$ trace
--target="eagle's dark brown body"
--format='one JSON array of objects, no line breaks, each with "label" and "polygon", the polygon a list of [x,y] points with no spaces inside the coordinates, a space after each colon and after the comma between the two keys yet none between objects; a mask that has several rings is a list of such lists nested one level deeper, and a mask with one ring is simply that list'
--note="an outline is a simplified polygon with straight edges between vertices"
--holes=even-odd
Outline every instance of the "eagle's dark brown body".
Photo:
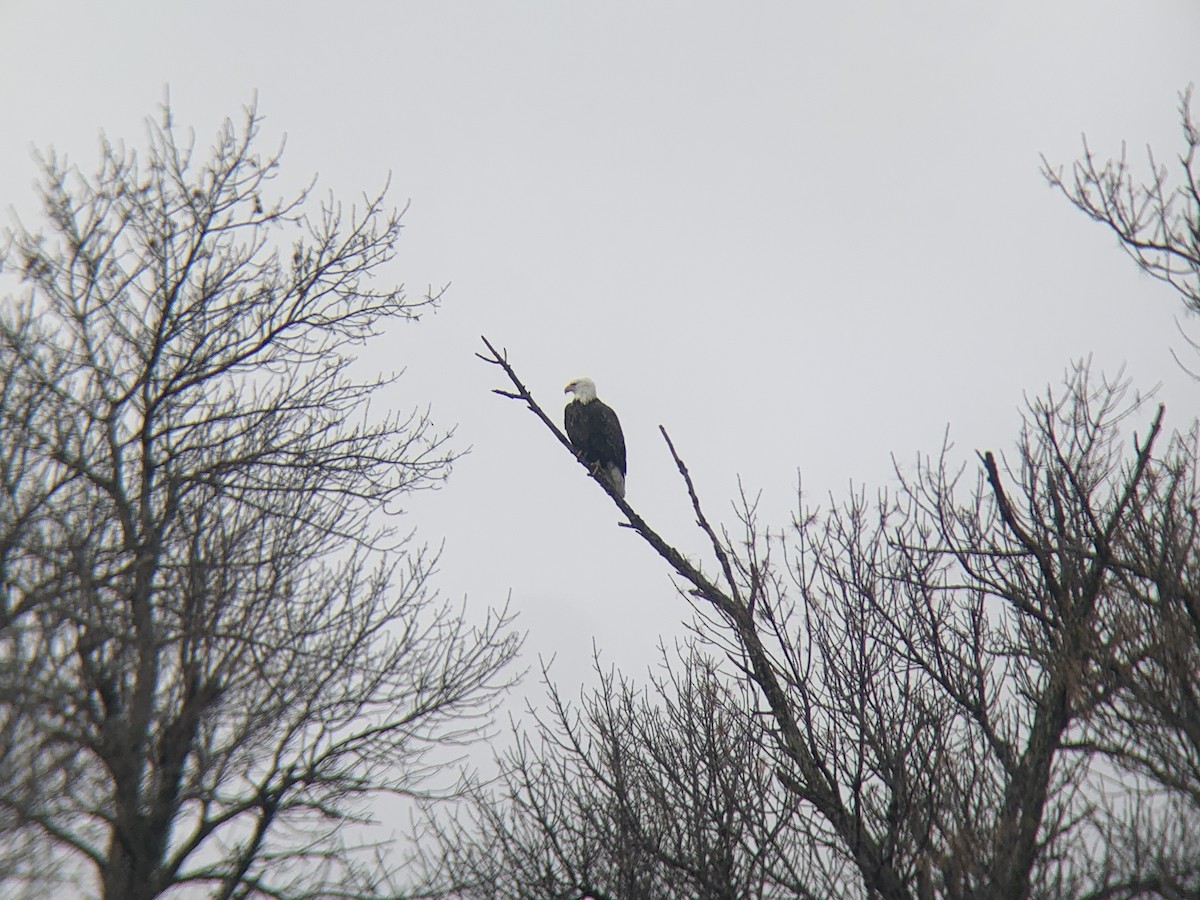
[{"label": "eagle's dark brown body", "polygon": [[564,411],[564,422],[567,435],[582,459],[606,478],[620,496],[624,497],[626,465],[626,448],[620,423],[614,411],[594,396],[595,387],[587,378],[569,384],[567,390],[576,393],[576,398],[567,404]]}]

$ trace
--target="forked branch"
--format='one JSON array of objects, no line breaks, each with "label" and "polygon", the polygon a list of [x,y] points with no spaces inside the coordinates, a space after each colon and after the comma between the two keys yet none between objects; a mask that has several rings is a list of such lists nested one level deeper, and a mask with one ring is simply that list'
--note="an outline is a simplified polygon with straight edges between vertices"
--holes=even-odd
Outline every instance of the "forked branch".
[{"label": "forked branch", "polygon": [[[519,378],[507,359],[507,350],[499,350],[484,336],[480,336],[491,355],[475,354],[484,362],[501,367],[516,389],[516,392],[495,388],[492,392],[507,398],[524,402],[527,408],[534,413],[604,489],[628,520],[621,524],[634,530],[693,587],[697,593],[727,615],[735,608],[733,600],[680,553],[671,546],[641,518],[604,478],[599,478],[579,456],[566,436],[548,416]],[[699,510],[699,503],[685,468],[667,437],[668,446],[687,482],[694,505],[703,527],[707,524]],[[708,528],[714,546],[718,546],[715,534]],[[723,567],[728,577],[731,571],[726,563]]]},{"label": "forked branch", "polygon": [[[864,880],[876,896],[899,899],[909,897],[904,881],[885,854],[879,842],[872,837],[858,810],[847,806],[825,761],[817,756],[800,723],[784,689],[775,664],[755,625],[753,614],[738,592],[728,552],[704,515],[690,475],[663,427],[659,427],[687,487],[699,527],[708,535],[730,588],[726,593],[651,528],[603,479],[596,478],[629,521],[621,524],[634,530],[683,578],[694,587],[693,594],[710,602],[729,624],[748,663],[746,669],[767,702],[778,730],[779,749],[795,764],[797,776],[781,780],[785,787],[813,805],[837,832],[848,850],[853,856]],[[506,351],[498,351],[486,337],[481,337],[491,356],[477,354],[483,361],[501,367],[517,391],[494,390],[498,395],[523,402],[575,456],[569,441],[536,402],[508,362]]]}]

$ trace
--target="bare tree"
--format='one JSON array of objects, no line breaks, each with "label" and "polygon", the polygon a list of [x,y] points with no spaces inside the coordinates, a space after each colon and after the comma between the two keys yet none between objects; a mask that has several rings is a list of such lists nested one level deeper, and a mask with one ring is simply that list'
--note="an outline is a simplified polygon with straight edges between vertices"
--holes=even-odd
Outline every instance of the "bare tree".
[{"label": "bare tree", "polygon": [[[1194,520],[1168,511],[1192,509],[1178,485],[1195,479],[1194,459],[1182,438],[1163,439],[1161,406],[1127,443],[1125,424],[1145,413],[1141,399],[1077,366],[1059,390],[1031,403],[1014,454],[981,453],[973,484],[947,448],[901,476],[899,488],[870,502],[862,492],[823,514],[801,508],[789,533],[764,531],[744,497],[735,533],[711,525],[686,466],[663,431],[712,554],[713,576],[672,547],[601,481],[624,521],[666,561],[695,605],[697,633],[725,658],[724,673],[752,691],[749,703],[712,706],[742,717],[742,733],[756,736],[755,760],[766,760],[776,784],[795,804],[775,852],[793,863],[789,890],[816,896],[931,897],[1195,896],[1200,887],[1194,860],[1196,822],[1187,793],[1159,778],[1143,760],[1170,729],[1161,722],[1129,723],[1119,734],[1105,727],[1110,718],[1145,710],[1125,677],[1135,664],[1153,669],[1163,652],[1138,624],[1155,612],[1167,572],[1180,573],[1175,562],[1196,552]],[[622,743],[622,755],[646,762],[656,754],[645,729],[627,728],[612,742],[602,717],[585,715],[571,739],[534,758],[545,802],[531,803],[529,759],[516,757],[491,814],[475,814],[478,847],[529,850],[540,838],[578,831],[602,841],[579,805],[557,797],[614,796],[605,779],[614,767],[590,765],[591,747]],[[496,392],[526,404],[569,450],[569,444],[523,385],[504,354],[489,343],[485,360],[503,369],[514,388]],[[574,880],[571,894],[531,890],[531,896],[656,896],[655,890]],[[653,815],[643,792],[636,799],[644,820],[687,822],[686,800]],[[660,866],[669,864],[662,839],[638,844]],[[535,730],[545,739],[568,718],[560,712]],[[468,855],[468,828],[456,833],[459,860]],[[1143,778],[1130,778],[1127,759],[1142,759]],[[547,788],[546,781],[582,779],[584,786]],[[1190,657],[1174,662],[1177,672],[1197,671]],[[739,825],[760,834],[768,818]],[[1151,571],[1144,558],[1155,553],[1161,564]],[[755,817],[743,803],[735,813]]]},{"label": "bare tree", "polygon": [[1200,313],[1200,133],[1191,112],[1191,87],[1180,96],[1179,110],[1185,148],[1171,166],[1161,163],[1151,147],[1146,149],[1149,177],[1142,182],[1133,170],[1124,144],[1118,158],[1100,161],[1084,138],[1084,156],[1072,164],[1069,176],[1043,159],[1043,173],[1051,185],[1086,215],[1111,229],[1124,249],[1143,271],[1171,285],[1183,298],[1187,309]]},{"label": "bare tree", "polygon": [[549,682],[549,710],[534,714],[534,737],[518,731],[516,743],[503,757],[499,784],[476,786],[468,803],[454,819],[439,808],[430,816],[438,849],[431,865],[447,888],[460,897],[657,898],[752,898],[805,896],[804,885],[795,878],[795,860],[806,854],[790,824],[799,803],[774,780],[763,752],[762,722],[753,716],[753,699],[747,686],[722,677],[713,659],[694,646],[668,660],[646,690],[597,666],[601,685],[575,708]]},{"label": "bare tree", "polygon": [[[30,600],[30,581],[22,589],[16,582],[18,571],[29,568],[21,548],[36,546],[41,528],[34,521],[48,499],[59,487],[49,470],[51,465],[35,451],[31,438],[35,430],[45,427],[47,410],[41,402],[39,388],[19,376],[15,360],[0,343],[0,409],[4,409],[0,438],[0,635],[0,678],[6,689],[30,676],[45,662],[38,634],[22,634],[12,626]],[[36,797],[45,775],[38,763],[50,763],[40,752],[30,721],[13,713],[13,706],[0,702],[0,782],[8,791],[25,797],[27,803]],[[0,883],[32,884],[45,877],[51,867],[48,853],[35,834],[22,827],[12,810],[0,805]],[[64,769],[71,762],[69,757],[51,766]]]},{"label": "bare tree", "polygon": [[436,560],[383,516],[401,496],[444,479],[454,455],[423,413],[375,413],[368,404],[392,378],[361,381],[352,374],[353,346],[436,303],[436,293],[414,302],[399,288],[371,284],[395,255],[401,217],[379,192],[348,211],[331,200],[315,207],[306,189],[282,200],[272,193],[280,155],[257,153],[260,118],[249,108],[239,126],[227,122],[207,156],[179,137],[165,108],[142,156],[104,141],[96,174],[87,177],[52,154],[42,159],[44,229],[17,224],[5,237],[0,262],[21,284],[0,315],[0,575],[0,827],[92,872],[105,898],[151,898],[181,884],[203,887],[215,897],[370,897],[383,888],[390,867],[367,831],[376,797],[435,790],[433,752],[476,736],[508,680],[503,671],[519,645],[502,610],[474,628],[428,584]]},{"label": "bare tree", "polygon": [[[1169,452],[1146,470],[1146,491],[1133,497],[1137,513],[1122,536],[1121,585],[1127,596],[1121,622],[1122,640],[1113,644],[1104,660],[1112,702],[1100,706],[1084,740],[1089,749],[1109,755],[1126,779],[1138,779],[1161,793],[1157,803],[1145,803],[1138,810],[1140,821],[1151,820],[1156,827],[1142,827],[1109,843],[1146,859],[1147,881],[1166,896],[1194,896],[1200,873],[1200,863],[1182,867],[1178,861],[1200,859],[1200,643],[1200,587],[1197,582],[1198,510],[1196,431],[1172,442]],[[1100,161],[1084,138],[1084,156],[1072,165],[1069,177],[1043,160],[1043,174],[1073,205],[1114,232],[1125,250],[1143,271],[1173,286],[1189,312],[1200,312],[1200,135],[1192,111],[1192,87],[1180,95],[1179,111],[1184,147],[1169,166],[1147,146],[1148,178],[1137,175],[1123,144],[1119,158]],[[1144,883],[1135,878],[1107,896],[1134,896]],[[1164,860],[1164,848],[1179,848]]]},{"label": "bare tree", "polygon": [[1088,751],[1103,754],[1115,764],[1122,782],[1142,786],[1133,826],[1105,844],[1120,853],[1140,855],[1137,878],[1114,881],[1123,890],[1106,896],[1137,896],[1147,880],[1164,897],[1195,897],[1200,890],[1200,586],[1198,510],[1200,506],[1196,459],[1196,431],[1173,442],[1169,452],[1147,469],[1146,490],[1133,498],[1138,507],[1129,527],[1120,537],[1120,607],[1112,626],[1115,637],[1099,656],[1110,701],[1100,705],[1079,742]]}]

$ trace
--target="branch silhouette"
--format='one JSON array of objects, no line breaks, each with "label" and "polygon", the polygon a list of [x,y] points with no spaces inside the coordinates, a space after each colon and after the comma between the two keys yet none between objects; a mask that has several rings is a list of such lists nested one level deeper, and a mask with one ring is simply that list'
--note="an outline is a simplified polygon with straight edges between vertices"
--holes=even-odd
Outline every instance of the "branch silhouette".
[{"label": "branch silhouette", "polygon": [[[753,612],[738,589],[730,554],[705,516],[691,476],[663,426],[658,426],[687,488],[697,523],[711,541],[715,555],[729,587],[725,591],[656,532],[602,479],[598,477],[580,460],[629,521],[620,524],[637,532],[692,588],[690,594],[711,604],[731,627],[748,664],[744,667],[766,700],[778,730],[779,749],[789,758],[801,776],[797,779],[781,771],[780,781],[786,788],[813,805],[834,828],[854,855],[865,883],[881,898],[909,898],[904,880],[876,839],[872,838],[858,810],[852,808],[843,800],[834,776],[803,731],[778,674],[778,670],[755,625]],[[506,348],[497,349],[485,336],[480,336],[490,355],[476,354],[483,361],[501,368],[517,391],[494,389],[495,394],[523,402],[573,455],[579,459],[569,440],[538,404],[508,361]]]}]

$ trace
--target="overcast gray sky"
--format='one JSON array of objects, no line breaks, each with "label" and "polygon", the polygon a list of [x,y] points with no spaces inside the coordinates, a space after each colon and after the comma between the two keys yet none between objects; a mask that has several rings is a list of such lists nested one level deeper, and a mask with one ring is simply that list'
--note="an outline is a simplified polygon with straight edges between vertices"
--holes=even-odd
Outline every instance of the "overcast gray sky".
[{"label": "overcast gray sky", "polygon": [[655,427],[668,426],[714,516],[728,521],[739,475],[772,526],[786,524],[799,471],[812,501],[892,483],[892,455],[904,464],[938,448],[948,425],[960,459],[1013,444],[1023,392],[1040,393],[1073,359],[1090,354],[1105,373],[1125,369],[1142,389],[1161,383],[1173,428],[1193,419],[1198,389],[1176,367],[1178,298],[1134,269],[1110,236],[1045,187],[1038,154],[1069,164],[1085,131],[1100,154],[1153,144],[1166,156],[1180,146],[1176,95],[1200,74],[1200,6],[1191,0],[882,3],[106,2],[0,0],[0,207],[33,210],[33,148],[52,146],[92,169],[100,130],[137,146],[168,85],[176,119],[208,147],[221,121],[257,96],[268,144],[287,134],[283,182],[298,185],[312,175],[347,202],[391,178],[396,203],[412,202],[395,275],[414,291],[452,281],[441,312],[364,350],[364,367],[409,371],[385,400],[403,408],[424,404],[471,449],[443,491],[413,499],[409,519],[426,541],[446,541],[440,588],[479,609],[511,597],[530,636],[526,660],[557,653],[556,675],[571,694],[586,675],[593,640],[607,660],[636,673],[653,661],[660,636],[671,641],[685,612],[660,563],[619,521],[611,503],[526,411],[489,393],[500,375],[474,358],[480,333],[507,347],[513,364],[548,408],[558,411],[570,376],[589,374],[623,421],[629,449],[628,500],[669,538],[699,551],[684,493]]}]

